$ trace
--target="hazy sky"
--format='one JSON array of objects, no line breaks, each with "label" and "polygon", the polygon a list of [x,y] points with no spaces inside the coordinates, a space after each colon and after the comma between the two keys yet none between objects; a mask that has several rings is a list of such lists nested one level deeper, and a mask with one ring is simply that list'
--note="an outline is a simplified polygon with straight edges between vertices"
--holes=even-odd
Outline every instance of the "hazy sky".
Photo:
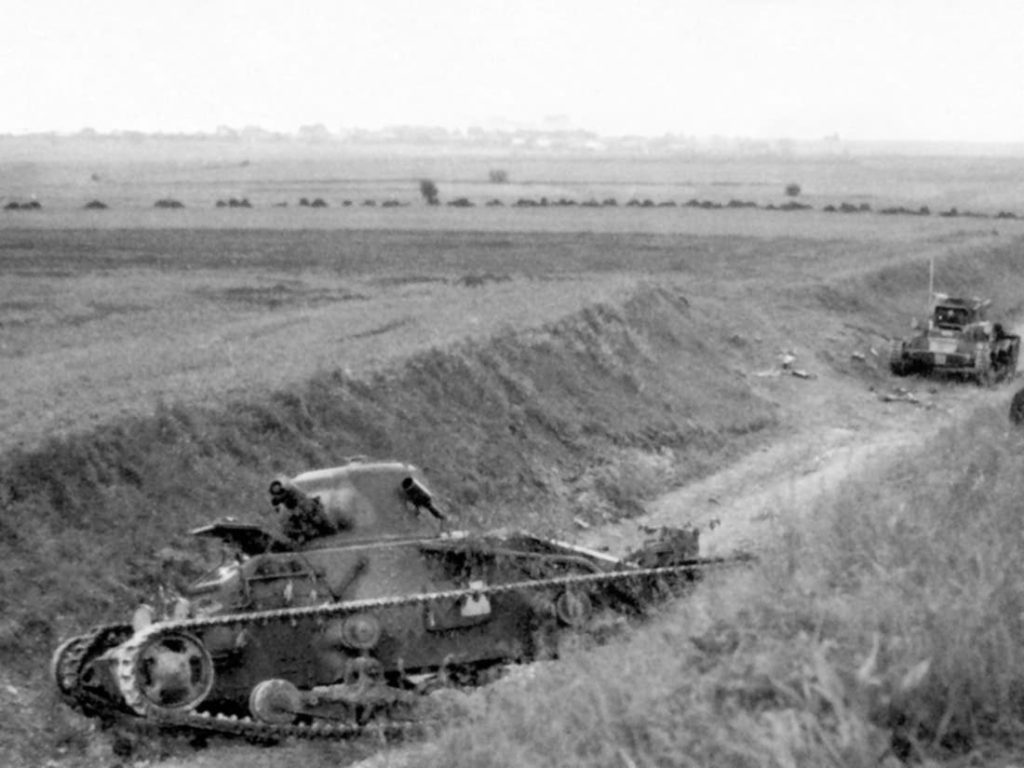
[{"label": "hazy sky", "polygon": [[0,132],[102,130],[211,131],[221,124],[293,131],[302,124],[323,123],[331,130],[399,124],[485,125],[500,117],[534,124],[551,115],[566,115],[573,125],[601,132],[815,138],[834,133],[848,139],[1024,140],[1024,3],[981,0],[573,0],[243,0],[0,0]]}]

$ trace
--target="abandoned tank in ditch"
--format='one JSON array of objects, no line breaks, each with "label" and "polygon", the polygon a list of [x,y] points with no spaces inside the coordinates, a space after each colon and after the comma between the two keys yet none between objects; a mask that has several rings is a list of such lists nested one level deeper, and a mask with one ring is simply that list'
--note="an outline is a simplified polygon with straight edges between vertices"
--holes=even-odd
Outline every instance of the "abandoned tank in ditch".
[{"label": "abandoned tank in ditch", "polygon": [[53,653],[50,673],[66,704],[102,721],[176,727],[257,737],[349,735],[371,724],[416,722],[418,704],[436,686],[483,683],[509,663],[556,657],[565,638],[589,632],[611,617],[637,615],[668,590],[725,561],[697,558],[697,531],[663,529],[660,538],[623,559],[526,533],[470,533],[450,531],[418,469],[406,463],[356,460],[336,468],[306,472],[270,485],[271,500],[281,519],[281,533],[226,518],[190,532],[222,541],[229,557],[156,611],[141,605],[129,623],[105,625],[64,641]]}]

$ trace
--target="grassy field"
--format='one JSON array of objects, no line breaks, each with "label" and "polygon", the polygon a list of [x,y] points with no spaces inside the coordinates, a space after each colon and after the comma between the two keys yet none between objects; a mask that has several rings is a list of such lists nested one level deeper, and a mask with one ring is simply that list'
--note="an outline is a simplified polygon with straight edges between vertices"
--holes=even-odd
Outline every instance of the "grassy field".
[{"label": "grassy field", "polygon": [[[428,177],[436,182],[443,202],[465,196],[480,205],[495,198],[511,203],[521,197],[578,200],[616,198],[621,205],[633,198],[682,203],[692,198],[722,202],[737,198],[763,206],[785,202],[784,187],[795,182],[802,188],[800,200],[817,208],[842,202],[869,203],[874,210],[895,206],[995,213],[1002,209],[1024,213],[1024,194],[1016,183],[1024,164],[1022,157],[970,157],[910,156],[852,153],[816,156],[643,155],[570,154],[558,151],[463,149],[447,147],[369,146],[289,142],[197,141],[150,138],[136,141],[6,138],[0,142],[0,201],[29,199],[34,194],[46,209],[71,211],[96,198],[116,209],[148,210],[158,198],[175,198],[190,208],[210,209],[218,199],[248,198],[256,208],[267,209],[284,202],[294,209],[301,197],[322,197],[334,209],[348,199],[358,208],[365,199],[422,204],[417,182]],[[490,170],[506,170],[509,182],[497,185],[489,180]]]},{"label": "grassy field", "polygon": [[[0,230],[0,323],[1,447],[33,447],[39,440],[106,423],[117,416],[151,413],[159,403],[209,403],[268,393],[334,369],[360,371],[466,338],[484,339],[501,330],[551,322],[597,301],[617,301],[642,281],[680,285],[690,299],[713,298],[706,315],[742,313],[747,293],[763,286],[779,297],[764,304],[770,314],[782,303],[801,302],[800,291],[821,292],[899,264],[920,281],[923,308],[927,282],[927,259],[979,248],[1003,248],[1012,239],[979,225],[972,229],[883,220],[888,228],[865,228],[844,236],[823,222],[801,217],[802,228],[765,232],[758,224],[774,214],[733,212],[733,235],[611,232],[534,232],[524,228],[502,232],[343,230],[48,230]],[[1011,312],[1019,299],[1009,290],[994,297]]]},{"label": "grassy field", "polygon": [[[1011,315],[1023,307],[1017,221],[841,216],[813,212],[658,210],[255,210],[141,210],[161,180],[148,175],[132,209],[84,213],[71,204],[72,177],[34,168],[68,203],[0,217],[0,530],[0,711],[8,725],[0,739],[8,765],[96,761],[100,740],[53,699],[43,669],[57,639],[100,620],[119,619],[162,581],[199,568],[183,531],[223,513],[260,521],[267,478],[366,454],[406,459],[426,468],[444,502],[467,528],[509,524],[564,535],[576,516],[595,526],[636,512],[657,493],[706,474],[786,432],[777,407],[751,379],[787,349],[846,375],[851,351],[884,345],[925,304],[929,261],[934,258],[941,289],[982,293]],[[749,582],[714,585],[627,644],[582,657],[526,691],[500,693],[483,720],[441,736],[439,763],[490,764],[865,764],[895,728],[912,754],[945,755],[1013,735],[1017,625],[966,615],[980,593],[1011,609],[1015,572],[984,559],[991,546],[1009,558],[1017,441],[992,414],[949,440],[978,447],[905,462],[881,483],[846,488],[849,501],[820,510],[816,531],[795,531]],[[928,711],[913,697],[881,712],[876,693],[889,693],[925,659]],[[857,675],[876,630],[882,640],[880,665],[859,689]],[[621,185],[625,171],[656,176],[666,170],[643,164],[591,172]],[[733,650],[707,653],[688,638],[737,637]],[[843,195],[867,183],[847,173]],[[54,163],[64,175],[91,167]],[[897,621],[902,600],[916,608]]]}]

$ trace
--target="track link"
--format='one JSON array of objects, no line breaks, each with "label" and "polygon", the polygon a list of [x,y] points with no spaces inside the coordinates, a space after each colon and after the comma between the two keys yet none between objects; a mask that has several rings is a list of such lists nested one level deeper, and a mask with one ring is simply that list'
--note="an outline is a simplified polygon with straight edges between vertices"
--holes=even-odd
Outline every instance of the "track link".
[{"label": "track link", "polygon": [[[344,739],[369,735],[390,736],[422,732],[444,724],[433,720],[391,720],[360,723],[322,719],[290,724],[265,723],[249,717],[203,712],[201,703],[192,711],[164,711],[147,703],[136,673],[140,654],[149,642],[162,637],[227,625],[240,628],[278,623],[295,623],[306,619],[324,620],[368,610],[424,605],[461,598],[480,598],[514,592],[525,594],[597,586],[610,586],[642,598],[636,601],[644,605],[669,592],[682,580],[689,583],[708,570],[739,565],[752,559],[748,556],[695,560],[672,566],[579,574],[404,596],[241,613],[159,622],[132,636],[130,627],[113,625],[64,641],[53,673],[62,696],[72,706],[87,714],[113,717],[119,724],[141,731],[181,730],[241,737],[254,741],[274,742],[290,738],[311,739]],[[118,651],[118,683],[125,701],[121,708],[109,700],[101,700],[82,686],[80,676],[87,661],[110,646],[111,640],[121,636],[123,645]]]},{"label": "track link", "polygon": [[64,641],[54,653],[51,668],[51,675],[55,682],[62,700],[71,707],[88,716],[103,714],[110,706],[109,701],[90,691],[84,683],[87,663],[102,654],[106,649],[117,646],[129,638],[132,633],[132,627],[127,624],[110,624],[97,627],[86,634],[72,637]]}]

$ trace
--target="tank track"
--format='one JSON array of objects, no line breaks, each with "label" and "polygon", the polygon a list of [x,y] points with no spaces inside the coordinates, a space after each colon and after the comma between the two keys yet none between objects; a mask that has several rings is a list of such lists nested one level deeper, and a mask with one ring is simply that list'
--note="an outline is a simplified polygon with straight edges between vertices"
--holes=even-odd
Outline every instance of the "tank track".
[{"label": "tank track", "polygon": [[732,558],[708,558],[670,566],[571,575],[412,595],[176,620],[157,623],[137,634],[119,651],[118,676],[126,707],[120,708],[84,690],[78,678],[85,660],[103,646],[103,639],[125,629],[124,625],[111,625],[65,642],[64,660],[54,672],[62,695],[73,707],[87,714],[103,717],[144,733],[180,731],[241,737],[254,742],[273,743],[289,738],[312,739],[344,739],[366,735],[391,736],[422,733],[450,722],[431,720],[375,720],[365,724],[330,720],[315,720],[309,723],[278,724],[261,722],[251,717],[209,713],[198,710],[171,713],[149,705],[139,688],[135,672],[138,655],[151,640],[162,635],[220,626],[230,626],[240,629],[248,625],[266,625],[272,622],[296,623],[306,619],[324,620],[362,611],[433,603],[467,597],[493,596],[510,592],[527,593],[596,585],[669,589],[673,580],[682,577],[690,581],[709,569],[734,566],[750,560],[746,555]]},{"label": "tank track", "polygon": [[51,675],[55,682],[62,700],[69,706],[88,716],[101,715],[109,708],[109,702],[92,693],[82,683],[86,663],[100,654],[108,648],[116,646],[131,637],[133,630],[130,624],[110,624],[98,626],[86,634],[70,638],[63,643],[54,654],[54,663],[51,669]]}]

